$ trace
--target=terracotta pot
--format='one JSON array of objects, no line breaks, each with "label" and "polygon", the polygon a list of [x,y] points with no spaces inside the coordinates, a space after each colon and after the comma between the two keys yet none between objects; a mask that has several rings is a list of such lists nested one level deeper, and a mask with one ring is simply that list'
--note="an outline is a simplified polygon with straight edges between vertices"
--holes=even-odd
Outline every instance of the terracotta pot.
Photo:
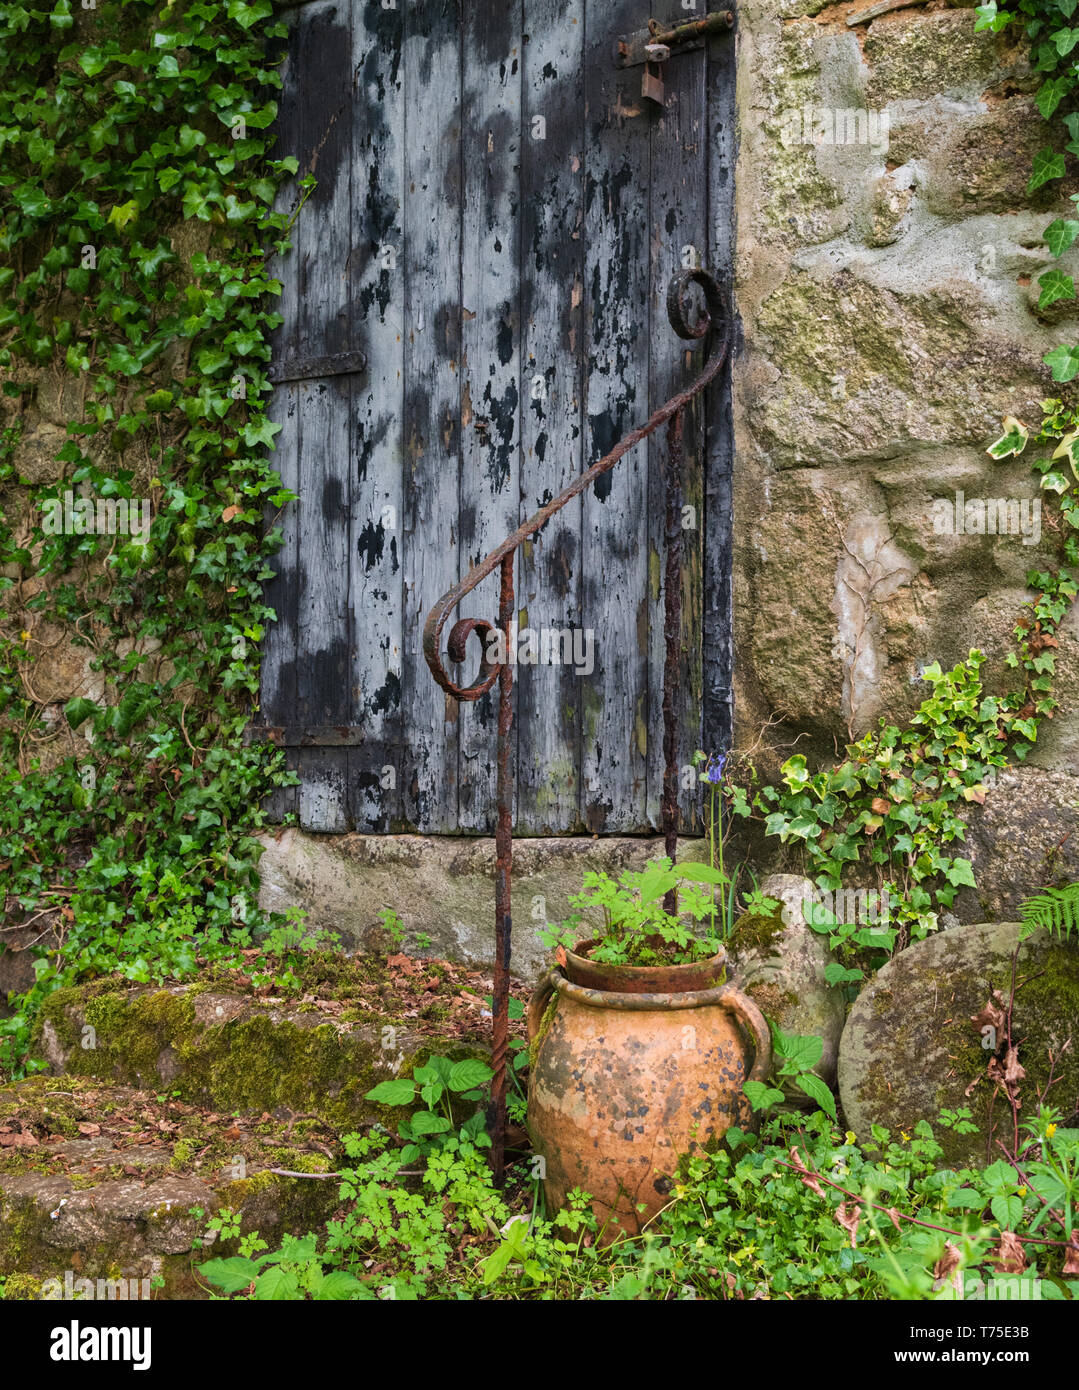
[{"label": "terracotta pot", "polygon": [[529,1038],[535,1043],[529,1083],[528,1126],[535,1150],[546,1161],[545,1190],[549,1211],[559,1208],[573,1187],[589,1192],[606,1242],[624,1233],[636,1234],[668,1202],[680,1156],[716,1141],[734,1124],[750,1129],[754,1116],[741,1088],[745,1079],[765,1080],[771,1068],[771,1044],[768,1026],[755,1004],[725,980],[725,952],[700,963],[667,967],[603,966],[581,955],[593,942],[567,954],[565,969],[554,969],[535,991],[528,1013]]}]

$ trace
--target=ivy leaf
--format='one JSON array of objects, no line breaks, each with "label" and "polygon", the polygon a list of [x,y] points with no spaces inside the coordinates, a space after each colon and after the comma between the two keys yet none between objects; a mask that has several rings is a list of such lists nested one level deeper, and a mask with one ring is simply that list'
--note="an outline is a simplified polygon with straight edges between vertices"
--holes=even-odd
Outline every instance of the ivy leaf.
[{"label": "ivy leaf", "polygon": [[116,205],[111,209],[107,221],[121,230],[138,216],[140,210],[137,200],[131,200],[123,204]]},{"label": "ivy leaf", "polygon": [[[1057,30],[1049,36],[1050,40],[1056,47],[1058,53],[1061,57],[1067,56],[1079,41],[1079,29],[1065,27]],[[1065,81],[1067,79],[1059,79]]]},{"label": "ivy leaf", "polygon": [[998,12],[996,0],[987,0],[987,3],[977,6],[975,10],[977,18],[975,26],[975,32],[981,32],[987,30],[994,33],[1002,30],[1015,18],[1010,12],[1004,11]]},{"label": "ivy leaf", "polygon": [[1070,78],[1065,76],[1046,79],[1036,95],[1035,102],[1044,118],[1048,120],[1066,95],[1070,85]]},{"label": "ivy leaf", "polygon": [[184,123],[179,130],[177,144],[180,153],[185,154],[191,153],[194,149],[206,143],[206,137],[203,132]]},{"label": "ivy leaf", "polygon": [[244,3],[244,0],[230,0],[228,7],[228,17],[246,30],[250,28],[260,20],[272,14],[273,8],[269,0],[258,0],[253,4]]},{"label": "ivy leaf", "polygon": [[990,445],[986,452],[995,459],[1001,459],[1022,453],[1029,438],[1029,432],[1023,423],[1012,416],[1006,416],[1003,422],[1005,433]]},{"label": "ivy leaf", "polygon": [[977,887],[970,862],[963,858],[954,858],[945,875],[950,883],[956,886],[966,885],[964,886]]},{"label": "ivy leaf", "polygon": [[[1079,482],[1079,472],[1076,465],[1079,464],[1079,431],[1075,431],[1064,437],[1052,455],[1052,459],[1067,458],[1074,475]],[[1041,484],[1045,486],[1044,477]]]},{"label": "ivy leaf", "polygon": [[98,49],[89,49],[80,56],[79,61],[80,66],[88,77],[93,77],[100,73],[108,64],[109,56]]},{"label": "ivy leaf", "polygon": [[51,208],[51,202],[42,190],[36,187],[27,185],[14,190],[12,196],[22,212],[28,217],[35,219],[43,218]]},{"label": "ivy leaf", "polygon": [[260,445],[273,446],[274,435],[282,429],[282,425],[263,417],[253,422],[245,425],[241,433],[244,441],[249,447],[256,447]]},{"label": "ivy leaf", "polygon": [[1063,177],[1065,173],[1065,161],[1064,154],[1053,150],[1049,147],[1043,147],[1034,157],[1031,174],[1027,187],[1027,192],[1032,193],[1049,181]]},{"label": "ivy leaf", "polygon": [[69,724],[72,729],[76,729],[86,720],[99,712],[99,706],[93,701],[85,697],[81,697],[69,701],[64,707],[64,712]]},{"label": "ivy leaf", "polygon": [[217,372],[223,367],[228,365],[232,360],[230,354],[218,348],[207,347],[199,351],[196,360],[199,371],[211,375]]},{"label": "ivy leaf", "polygon": [[1043,357],[1044,363],[1051,368],[1054,381],[1060,383],[1068,382],[1074,378],[1079,371],[1079,346],[1060,345],[1052,350]]},{"label": "ivy leaf", "polygon": [[1042,287],[1038,303],[1038,309],[1044,309],[1058,300],[1075,298],[1075,292],[1073,278],[1056,269],[1050,269],[1040,276],[1038,283]]},{"label": "ivy leaf", "polygon": [[1079,233],[1079,220],[1056,218],[1046,229],[1043,235],[1047,245],[1054,257],[1058,257],[1068,250]]}]

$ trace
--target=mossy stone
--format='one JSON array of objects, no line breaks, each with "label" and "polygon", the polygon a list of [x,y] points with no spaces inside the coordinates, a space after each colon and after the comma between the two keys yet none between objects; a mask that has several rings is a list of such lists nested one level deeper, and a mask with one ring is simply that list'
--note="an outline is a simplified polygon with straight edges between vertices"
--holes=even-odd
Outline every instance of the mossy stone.
[{"label": "mossy stone", "polygon": [[[735,923],[729,945],[732,979],[750,995],[767,1018],[788,1033],[821,1037],[824,1047],[815,1073],[829,1085],[834,1081],[839,1042],[845,1015],[842,992],[828,984],[825,972],[832,959],[826,937],[812,930],[805,920],[804,903],[815,899],[813,882],[798,875],[773,874],[761,884],[763,894],[778,904],[771,912],[747,912]],[[787,1086],[788,1099],[801,1106],[808,1103],[804,1094],[794,1086]]]},{"label": "mossy stone", "polygon": [[[997,991],[1010,998],[1013,956],[1018,947],[1013,1032],[1026,1076],[1019,1089],[1022,1114],[1034,1112],[1053,1071],[1054,1080],[1045,1101],[1063,1111],[1065,1122],[1074,1124],[1079,1106],[1079,1048],[1065,1046],[1079,1019],[1079,945],[1038,933],[1020,945],[1017,923],[986,923],[955,927],[914,944],[885,965],[854,1003],[839,1049],[839,1089],[847,1124],[863,1140],[869,1139],[873,1124],[908,1134],[921,1119],[932,1124],[950,1167],[984,1163],[994,1156],[994,1138],[1007,1139],[1011,1113],[1005,1097],[995,1093],[986,1071],[993,1054],[974,1019]],[[939,1125],[940,1111],[970,1108],[976,1133],[962,1135]]]},{"label": "mossy stone", "polygon": [[57,991],[43,1004],[31,1050],[48,1061],[54,1074],[98,1079],[107,1083],[159,1090],[227,1112],[253,1110],[311,1112],[347,1129],[383,1116],[382,1108],[364,1097],[379,1082],[409,1073],[415,1064],[438,1052],[454,1061],[490,1055],[486,1038],[443,1040],[411,1027],[384,1019],[357,1021],[333,1020],[295,1004],[186,986],[159,989],[127,986],[105,989],[93,985]]}]

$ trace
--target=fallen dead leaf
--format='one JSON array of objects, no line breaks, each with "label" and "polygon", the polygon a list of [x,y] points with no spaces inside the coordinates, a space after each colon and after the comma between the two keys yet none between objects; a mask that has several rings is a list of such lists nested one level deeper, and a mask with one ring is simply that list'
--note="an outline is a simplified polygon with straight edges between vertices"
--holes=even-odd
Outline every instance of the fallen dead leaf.
[{"label": "fallen dead leaf", "polygon": [[840,1204],[835,1213],[838,1222],[850,1235],[850,1241],[852,1248],[857,1246],[857,1234],[861,1217],[861,1208],[857,1202],[852,1201]]},{"label": "fallen dead leaf", "polygon": [[1022,1243],[1013,1232],[1005,1231],[1001,1236],[999,1248],[993,1257],[998,1272],[1008,1274],[1020,1274],[1026,1269],[1027,1263]]},{"label": "fallen dead leaf", "polygon": [[18,1133],[0,1134],[0,1146],[7,1147],[33,1147],[38,1146],[39,1142],[35,1136],[28,1131]]}]

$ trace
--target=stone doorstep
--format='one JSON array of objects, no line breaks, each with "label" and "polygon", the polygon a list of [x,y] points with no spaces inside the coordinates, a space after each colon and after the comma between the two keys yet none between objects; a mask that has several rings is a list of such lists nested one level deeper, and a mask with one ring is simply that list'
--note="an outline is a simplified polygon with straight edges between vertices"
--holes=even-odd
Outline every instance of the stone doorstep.
[{"label": "stone doorstep", "polygon": [[[306,911],[310,926],[338,933],[345,949],[363,951],[380,929],[379,912],[386,907],[395,911],[404,925],[410,950],[421,932],[431,940],[434,954],[465,965],[490,967],[494,959],[494,895],[495,841],[490,837],[342,834],[314,834],[291,828],[258,836],[265,849],[259,863],[261,908],[281,912],[298,905]],[[559,836],[515,839],[512,890],[513,921],[512,969],[517,977],[534,984],[549,970],[548,952],[539,940],[536,928],[571,917],[570,897],[580,891],[584,872],[603,870],[616,877],[627,869],[638,870],[665,851],[661,836]],[[707,842],[687,837],[679,842],[678,859],[707,858]]]}]

